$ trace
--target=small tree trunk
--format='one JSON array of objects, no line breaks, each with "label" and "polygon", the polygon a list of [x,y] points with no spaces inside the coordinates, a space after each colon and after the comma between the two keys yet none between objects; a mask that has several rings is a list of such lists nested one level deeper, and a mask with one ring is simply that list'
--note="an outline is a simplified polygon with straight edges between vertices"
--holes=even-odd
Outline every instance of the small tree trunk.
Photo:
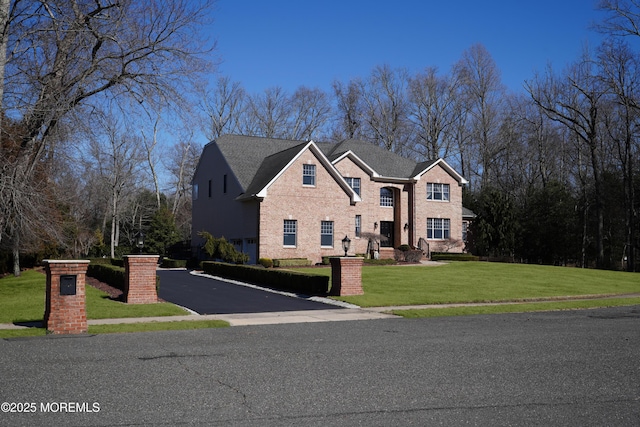
[{"label": "small tree trunk", "polygon": [[13,256],[13,275],[18,278],[21,274],[20,265],[20,253],[17,245],[14,245],[13,250],[12,248]]}]

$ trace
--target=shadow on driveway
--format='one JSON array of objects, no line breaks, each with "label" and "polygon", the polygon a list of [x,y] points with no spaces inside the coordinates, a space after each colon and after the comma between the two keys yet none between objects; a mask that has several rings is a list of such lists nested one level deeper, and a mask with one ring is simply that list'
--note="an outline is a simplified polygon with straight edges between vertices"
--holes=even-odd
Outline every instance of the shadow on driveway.
[{"label": "shadow on driveway", "polygon": [[337,309],[337,306],[284,295],[204,277],[192,275],[189,271],[179,270],[158,270],[157,273],[160,278],[159,298],[190,309],[200,314],[221,314],[274,312],[308,310],[316,310]]}]

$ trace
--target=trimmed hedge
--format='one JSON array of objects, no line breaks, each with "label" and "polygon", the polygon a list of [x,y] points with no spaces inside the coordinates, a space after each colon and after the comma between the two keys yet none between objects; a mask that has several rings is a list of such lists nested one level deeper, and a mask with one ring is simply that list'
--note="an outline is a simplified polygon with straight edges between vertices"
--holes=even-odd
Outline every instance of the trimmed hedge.
[{"label": "trimmed hedge", "polygon": [[262,285],[279,290],[287,291],[309,295],[327,295],[329,287],[329,277],[325,276],[311,275],[289,271],[276,270],[259,267],[229,264],[210,261],[204,261],[202,266],[205,273],[226,278],[239,280]]},{"label": "trimmed hedge", "polygon": [[393,259],[364,259],[364,264],[367,265],[392,265],[396,263],[397,262]]},{"label": "trimmed hedge", "polygon": [[310,266],[312,262],[308,259],[304,258],[289,258],[285,259],[273,259],[273,267],[297,267]]},{"label": "trimmed hedge", "polygon": [[[125,268],[109,264],[96,264],[90,263],[88,266],[86,275],[94,278],[124,292],[125,290],[125,283],[126,279],[125,272]],[[156,291],[159,292],[160,282],[160,277],[156,275]]]},{"label": "trimmed hedge", "polygon": [[479,257],[471,254],[463,253],[445,253],[431,252],[431,260],[434,261],[478,261]]},{"label": "trimmed hedge", "polygon": [[97,264],[89,263],[87,271],[87,275],[118,289],[124,291],[125,283],[125,268],[107,264]]},{"label": "trimmed hedge", "polygon": [[168,258],[163,258],[161,265],[162,268],[186,268],[187,264],[187,260],[179,260]]}]

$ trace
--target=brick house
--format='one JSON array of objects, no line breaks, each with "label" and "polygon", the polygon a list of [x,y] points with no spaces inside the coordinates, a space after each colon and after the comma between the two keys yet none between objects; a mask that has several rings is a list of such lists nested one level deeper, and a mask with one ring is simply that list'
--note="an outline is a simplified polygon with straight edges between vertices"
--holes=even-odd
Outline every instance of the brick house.
[{"label": "brick house", "polygon": [[370,254],[382,257],[393,257],[393,249],[403,244],[429,251],[461,252],[464,248],[463,238],[462,185],[468,182],[442,159],[416,163],[367,142],[350,140],[335,144],[230,135],[225,135],[205,146],[193,178],[192,243],[195,251],[203,242],[197,233],[204,230],[218,237],[223,236],[240,250],[250,255],[250,264],[261,258],[305,258],[319,263],[323,256],[343,255],[341,241],[347,235],[351,241],[350,254]]}]

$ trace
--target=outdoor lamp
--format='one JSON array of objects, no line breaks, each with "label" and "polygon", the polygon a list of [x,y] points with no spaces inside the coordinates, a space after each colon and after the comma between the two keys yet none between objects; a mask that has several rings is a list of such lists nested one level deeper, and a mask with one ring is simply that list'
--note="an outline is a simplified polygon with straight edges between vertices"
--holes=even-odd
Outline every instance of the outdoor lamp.
[{"label": "outdoor lamp", "polygon": [[137,234],[136,239],[136,245],[139,249],[140,253],[142,253],[142,250],[144,246],[144,233],[141,231]]},{"label": "outdoor lamp", "polygon": [[347,255],[347,253],[350,247],[350,244],[351,240],[349,239],[347,235],[346,234],[344,239],[342,239],[342,246],[345,253],[345,258]]}]

